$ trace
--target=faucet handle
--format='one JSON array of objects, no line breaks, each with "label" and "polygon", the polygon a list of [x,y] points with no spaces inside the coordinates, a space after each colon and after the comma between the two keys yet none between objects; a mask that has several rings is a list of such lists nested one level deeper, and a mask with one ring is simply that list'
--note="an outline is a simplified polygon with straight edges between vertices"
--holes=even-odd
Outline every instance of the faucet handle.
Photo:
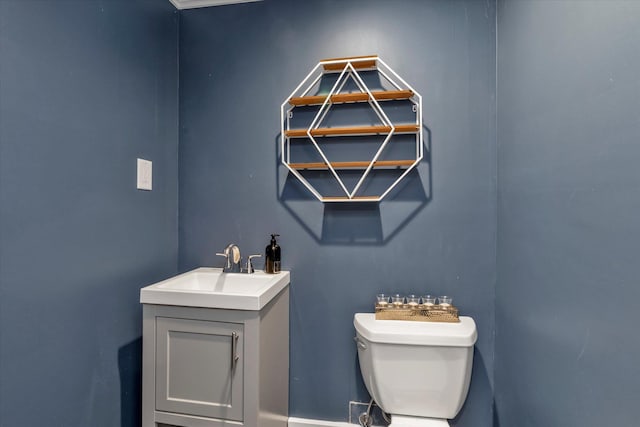
[{"label": "faucet handle", "polygon": [[248,274],[250,274],[254,273],[254,268],[252,263],[252,259],[257,257],[261,257],[261,255],[257,254],[253,255],[250,255],[247,260],[247,267],[246,269]]},{"label": "faucet handle", "polygon": [[221,256],[225,258],[226,260],[226,264],[224,268],[227,269],[230,267],[229,264],[230,260],[229,259],[229,255],[226,253],[216,253],[217,256]]}]

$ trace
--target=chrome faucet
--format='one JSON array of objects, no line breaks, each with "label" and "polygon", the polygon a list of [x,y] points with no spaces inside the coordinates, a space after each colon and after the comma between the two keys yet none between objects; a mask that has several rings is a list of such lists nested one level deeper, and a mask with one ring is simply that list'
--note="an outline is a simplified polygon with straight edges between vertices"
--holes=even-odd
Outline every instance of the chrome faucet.
[{"label": "chrome faucet", "polygon": [[252,259],[257,257],[261,257],[261,255],[250,255],[247,260],[247,265],[246,270],[245,272],[249,274],[253,274],[255,270],[254,269],[252,262]]},{"label": "chrome faucet", "polygon": [[223,272],[229,272],[240,273],[242,269],[241,266],[241,260],[242,260],[239,247],[235,244],[231,243],[225,248],[223,253],[216,253],[217,256],[222,256],[226,258],[226,263],[223,269]]},{"label": "chrome faucet", "polygon": [[242,259],[239,247],[235,244],[231,243],[225,248],[223,253],[216,253],[217,256],[222,256],[226,258],[226,262],[222,272],[241,273],[246,273],[250,274],[254,273],[254,268],[252,263],[252,259],[262,255],[250,255],[247,260],[246,269],[242,269]]}]

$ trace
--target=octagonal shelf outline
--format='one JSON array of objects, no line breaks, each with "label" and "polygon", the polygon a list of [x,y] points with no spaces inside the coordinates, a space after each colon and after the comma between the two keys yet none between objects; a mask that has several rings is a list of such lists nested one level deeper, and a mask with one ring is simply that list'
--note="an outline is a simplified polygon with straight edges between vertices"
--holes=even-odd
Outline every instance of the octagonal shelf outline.
[{"label": "octagonal shelf outline", "polygon": [[[388,194],[419,164],[423,157],[422,97],[377,55],[346,58],[340,58],[321,60],[309,73],[283,103],[281,107],[281,162],[320,202],[379,202]],[[385,135],[384,140],[370,161],[366,162],[330,162],[314,136],[338,136],[342,132],[351,135]],[[351,102],[367,102],[379,118],[382,125],[378,126],[347,128],[320,128],[322,122],[333,105]],[[358,196],[357,193],[373,169],[380,166],[385,167],[407,168],[384,191],[374,196]],[[408,133],[415,134],[415,155],[413,159],[396,161],[380,161],[379,157],[390,142],[393,135],[398,133]],[[310,169],[318,167],[329,171],[343,192],[344,196],[323,196],[297,169]],[[413,105],[412,109],[415,114],[415,125],[394,125],[378,101],[397,100],[409,100]],[[290,142],[292,138],[307,137],[323,161],[318,163],[296,164],[291,162]],[[295,108],[301,105],[321,105],[307,129],[291,129],[291,119]],[[395,90],[371,91],[358,71],[377,71]],[[362,176],[350,192],[335,169],[343,166],[360,168],[366,163]],[[327,73],[340,73],[330,91],[325,95],[308,95]],[[342,93],[344,86],[350,77],[361,92]]]}]

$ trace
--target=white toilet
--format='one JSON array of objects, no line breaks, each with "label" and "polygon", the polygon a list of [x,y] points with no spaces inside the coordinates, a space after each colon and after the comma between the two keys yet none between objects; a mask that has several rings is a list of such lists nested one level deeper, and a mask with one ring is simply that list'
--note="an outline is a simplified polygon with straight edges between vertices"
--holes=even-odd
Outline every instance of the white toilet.
[{"label": "white toilet", "polygon": [[461,316],[459,323],[382,320],[376,320],[374,313],[356,313],[354,319],[354,324],[357,334],[356,338],[361,372],[370,395],[385,412],[391,414],[391,427],[449,427],[448,419],[452,419],[458,414],[467,396],[472,370],[473,348],[477,338],[476,324],[472,318]]}]

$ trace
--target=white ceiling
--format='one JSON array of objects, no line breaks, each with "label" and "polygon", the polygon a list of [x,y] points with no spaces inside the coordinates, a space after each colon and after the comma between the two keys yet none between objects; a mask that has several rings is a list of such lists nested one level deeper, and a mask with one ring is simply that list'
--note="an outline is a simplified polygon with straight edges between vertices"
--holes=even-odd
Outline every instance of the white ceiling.
[{"label": "white ceiling", "polygon": [[213,6],[217,6],[231,4],[252,2],[259,1],[263,0],[170,0],[173,5],[178,9],[184,9],[204,7]]}]

